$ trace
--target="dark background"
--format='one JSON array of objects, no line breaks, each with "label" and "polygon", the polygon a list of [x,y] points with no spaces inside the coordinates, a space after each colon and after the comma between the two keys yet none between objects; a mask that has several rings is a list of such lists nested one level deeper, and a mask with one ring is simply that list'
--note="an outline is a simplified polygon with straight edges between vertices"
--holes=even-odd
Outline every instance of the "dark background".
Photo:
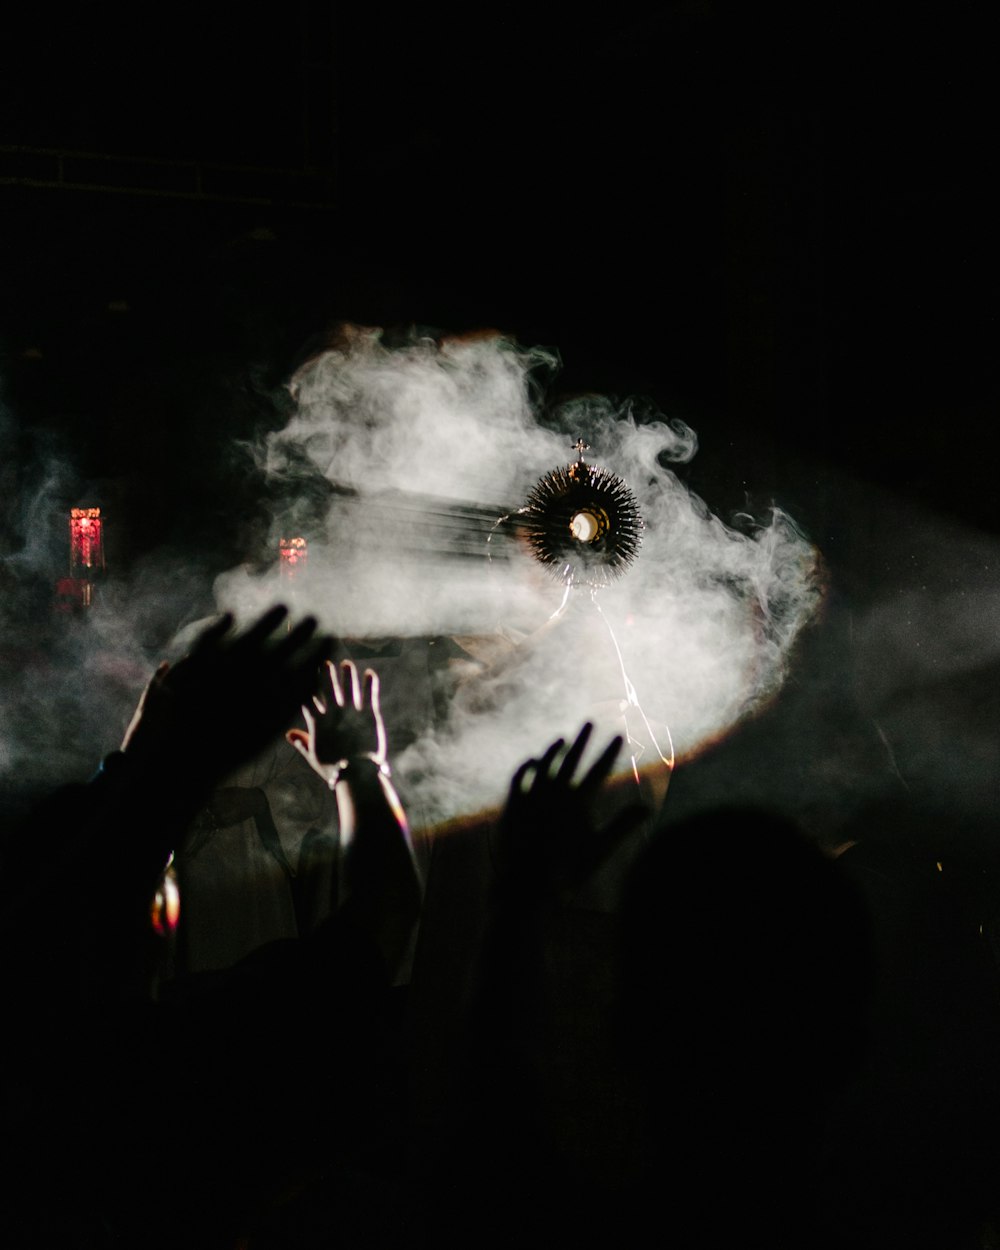
[{"label": "dark background", "polygon": [[[97,5],[4,13],[0,39],[0,556],[17,558],[38,525],[51,527],[42,598],[65,567],[65,507],[96,503],[106,510],[111,567],[126,573],[165,545],[210,573],[252,556],[261,535],[261,488],[244,445],[285,419],[284,380],[339,320],[446,331],[491,327],[562,352],[561,390],[644,396],[697,429],[702,449],[682,474],[722,518],[782,505],[821,547],[831,581],[823,629],[807,631],[778,702],[673,781],[669,807],[676,817],[714,802],[768,799],[830,843],[860,840],[858,873],[874,894],[885,947],[920,974],[900,979],[904,1045],[884,1044],[890,1093],[860,1088],[858,1124],[878,1123],[854,1173],[878,1190],[884,1161],[905,1139],[899,1193],[950,1208],[940,1177],[977,1177],[995,1141],[995,1046],[965,972],[991,951],[990,1002],[1000,953],[1000,897],[997,614],[997,224],[995,39],[989,6],[757,5],[619,3],[569,17],[539,5],[359,6],[288,0],[281,4]],[[102,709],[67,723],[64,699],[31,742],[79,741],[90,755],[116,719]],[[0,620],[24,639],[38,632],[38,611]],[[190,618],[186,578],[157,589]],[[915,1101],[894,1073],[909,1046]],[[132,707],[139,677],[120,677],[120,706]],[[31,669],[19,705],[36,715]]]},{"label": "dark background", "polygon": [[296,0],[284,5],[85,6],[69,17],[41,11],[5,18],[0,146],[0,295],[7,551],[17,547],[28,464],[41,448],[65,457],[79,500],[105,504],[121,563],[164,541],[218,545],[221,567],[239,553],[256,483],[233,443],[280,422],[280,385],[303,352],[338,319],[454,330],[491,326],[562,352],[561,389],[645,395],[698,429],[702,448],[687,477],[720,514],[780,501],[821,541],[832,538],[838,493],[821,474],[828,465],[994,530],[996,269],[995,104],[987,21],[974,6],[898,17],[872,6],[666,4],[655,17],[631,3],[566,18],[553,6],[439,6],[399,11]]}]

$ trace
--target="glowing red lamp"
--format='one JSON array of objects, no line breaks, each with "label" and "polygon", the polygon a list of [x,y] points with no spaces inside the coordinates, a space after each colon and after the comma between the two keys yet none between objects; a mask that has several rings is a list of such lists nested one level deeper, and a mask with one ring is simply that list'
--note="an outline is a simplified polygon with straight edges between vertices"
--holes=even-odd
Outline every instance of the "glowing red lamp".
[{"label": "glowing red lamp", "polygon": [[72,614],[91,605],[94,581],[105,571],[103,539],[103,524],[100,507],[86,508],[71,508],[69,517],[70,545],[69,576],[58,581],[56,586],[55,611]]},{"label": "glowing red lamp", "polygon": [[292,581],[301,575],[305,568],[308,558],[308,544],[305,538],[300,536],[289,538],[280,538],[279,543],[279,564],[280,574],[283,580]]},{"label": "glowing red lamp", "polygon": [[100,508],[72,508],[70,514],[70,576],[89,578],[104,570],[103,527]]}]

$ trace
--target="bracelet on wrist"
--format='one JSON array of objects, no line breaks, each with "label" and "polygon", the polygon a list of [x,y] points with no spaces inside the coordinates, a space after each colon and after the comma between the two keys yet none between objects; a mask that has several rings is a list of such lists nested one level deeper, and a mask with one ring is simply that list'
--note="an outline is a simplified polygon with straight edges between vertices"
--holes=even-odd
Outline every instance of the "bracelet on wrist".
[{"label": "bracelet on wrist", "polygon": [[364,771],[365,766],[373,767],[378,774],[387,778],[391,777],[391,771],[388,762],[380,759],[375,755],[367,753],[343,758],[332,766],[332,770],[328,778],[328,786],[332,791],[341,780],[350,780],[352,774]]}]

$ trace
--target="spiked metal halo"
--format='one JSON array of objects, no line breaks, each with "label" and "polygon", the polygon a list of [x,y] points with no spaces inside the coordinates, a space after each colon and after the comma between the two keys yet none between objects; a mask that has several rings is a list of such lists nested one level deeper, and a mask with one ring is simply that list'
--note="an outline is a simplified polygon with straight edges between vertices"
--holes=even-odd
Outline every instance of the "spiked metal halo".
[{"label": "spiked metal halo", "polygon": [[579,457],[575,463],[550,471],[537,482],[517,516],[534,557],[556,577],[569,584],[601,588],[620,577],[632,563],[641,542],[643,523],[634,494],[621,477],[607,470],[587,464],[582,456],[588,445],[579,440],[575,445]]}]

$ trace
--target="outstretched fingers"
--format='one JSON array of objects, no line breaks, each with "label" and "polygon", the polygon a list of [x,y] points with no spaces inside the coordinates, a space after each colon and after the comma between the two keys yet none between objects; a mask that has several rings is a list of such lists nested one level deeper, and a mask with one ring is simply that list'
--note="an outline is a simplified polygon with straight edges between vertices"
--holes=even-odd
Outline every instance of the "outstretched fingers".
[{"label": "outstretched fingers", "polygon": [[586,722],[582,727],[576,738],[567,751],[559,767],[556,779],[560,782],[568,785],[572,780],[581,758],[591,737],[594,727],[591,722]]},{"label": "outstretched fingers", "polygon": [[305,730],[294,728],[286,732],[286,739],[294,745],[301,743],[308,743],[314,735],[315,729],[315,719],[308,706],[302,705],[301,713],[306,726]]},{"label": "outstretched fingers", "polygon": [[278,663],[293,662],[298,652],[310,641],[319,626],[315,617],[307,616],[288,632],[286,636],[274,646],[270,654],[272,659]]},{"label": "outstretched fingers", "polygon": [[241,655],[258,652],[288,615],[288,608],[278,603],[268,610],[247,630],[233,641],[231,648],[233,655]]},{"label": "outstretched fingers", "polygon": [[194,643],[190,652],[191,656],[200,656],[215,648],[233,626],[234,618],[232,613],[226,612],[200,633]]},{"label": "outstretched fingers", "polygon": [[537,762],[538,775],[539,779],[551,780],[551,770],[556,759],[565,746],[565,740],[560,737],[553,742]]},{"label": "outstretched fingers", "polygon": [[530,792],[531,787],[535,779],[536,770],[539,762],[533,759],[528,759],[521,764],[512,776],[510,787],[510,795],[513,800]]},{"label": "outstretched fingers", "polygon": [[333,707],[344,708],[344,696],[336,666],[329,658],[324,665],[332,697],[332,704],[329,699],[325,701],[326,705],[323,709],[324,713]]},{"label": "outstretched fingers", "polygon": [[380,708],[380,680],[376,672],[371,669],[366,669],[364,675],[364,705],[369,706],[374,721],[376,737],[376,753],[379,759],[384,761],[386,757],[387,747],[386,731]]},{"label": "outstretched fingers", "polygon": [[380,680],[376,672],[370,668],[365,670],[364,677],[364,703],[371,707],[376,716],[380,716]]},{"label": "outstretched fingers", "polygon": [[342,684],[344,699],[344,706],[348,700],[355,711],[361,712],[362,708],[360,683],[357,668],[353,661],[344,659],[341,663]]},{"label": "outstretched fingers", "polygon": [[609,743],[581,781],[578,788],[581,794],[589,798],[600,789],[612,772],[622,747],[624,739],[621,735],[616,735]]}]

